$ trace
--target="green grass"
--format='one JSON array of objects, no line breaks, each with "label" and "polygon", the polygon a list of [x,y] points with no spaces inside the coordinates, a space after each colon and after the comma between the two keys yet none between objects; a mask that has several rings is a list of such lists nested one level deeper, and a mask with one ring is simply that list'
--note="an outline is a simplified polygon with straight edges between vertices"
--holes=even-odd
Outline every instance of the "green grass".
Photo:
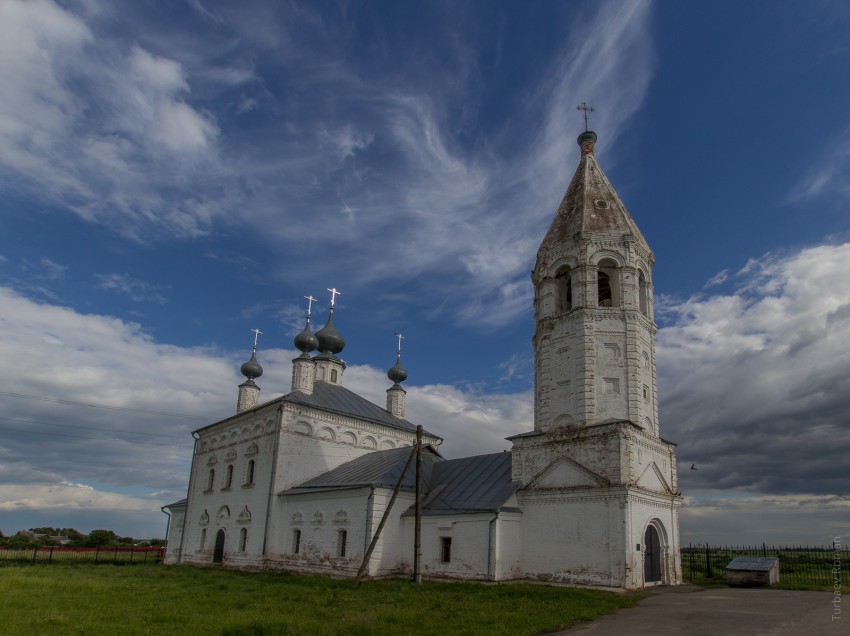
[{"label": "green grass", "polygon": [[[726,587],[725,578],[725,567],[734,557],[747,555],[779,557],[780,582],[770,587],[777,589],[825,591],[834,591],[835,578],[832,571],[835,553],[827,549],[814,549],[810,550],[797,548],[783,549],[768,548],[765,552],[758,548],[746,549],[711,547],[708,561],[710,568],[706,567],[706,555],[703,547],[683,551],[681,556],[683,571],[683,578],[685,582],[706,587]],[[844,594],[850,593],[850,587],[845,569],[841,589]],[[846,564],[849,560],[846,548],[838,558]]]},{"label": "green grass", "polygon": [[302,634],[310,636],[436,634],[529,635],[549,632],[635,604],[641,595],[526,584],[489,585],[466,582],[426,582],[418,586],[403,580],[366,581],[355,591],[350,581],[289,573],[245,572],[207,568],[152,566],[56,565],[41,567],[3,567],[0,571],[0,612],[3,636],[50,634],[57,635],[193,634],[239,636],[278,634]]}]

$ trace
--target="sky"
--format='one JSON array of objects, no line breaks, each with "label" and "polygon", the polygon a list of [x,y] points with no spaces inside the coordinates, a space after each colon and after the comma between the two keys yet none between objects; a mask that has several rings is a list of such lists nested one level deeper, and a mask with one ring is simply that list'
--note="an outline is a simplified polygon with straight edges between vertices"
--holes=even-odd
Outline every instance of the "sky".
[{"label": "sky", "polygon": [[682,543],[826,544],[850,533],[850,225],[850,6],[838,0],[806,3],[709,1],[359,2],[0,0],[0,494],[0,531],[43,526],[110,529],[139,538],[164,536],[167,519],[159,507],[185,496],[192,450],[191,431],[235,412],[236,391],[258,327],[261,401],[289,391],[294,336],[303,326],[307,295],[314,295],[314,325],[326,321],[331,287],[339,290],[334,321],[345,338],[346,386],[383,405],[398,332],[404,333],[402,360],[408,371],[407,418],[444,437],[440,452],[449,459],[510,448],[504,438],[533,428],[532,270],[536,252],[577,165],[582,101],[594,106],[589,125],[598,133],[596,157],[653,249],[661,435],[678,444]]}]

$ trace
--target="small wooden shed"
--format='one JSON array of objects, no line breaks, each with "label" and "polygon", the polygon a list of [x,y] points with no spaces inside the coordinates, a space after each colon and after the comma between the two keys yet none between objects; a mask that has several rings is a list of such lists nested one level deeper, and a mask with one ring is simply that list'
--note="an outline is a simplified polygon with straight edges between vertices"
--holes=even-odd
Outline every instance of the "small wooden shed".
[{"label": "small wooden shed", "polygon": [[734,558],[726,567],[726,583],[731,586],[740,586],[749,587],[768,586],[779,582],[780,578],[779,569],[779,559],[775,557],[762,557],[744,556]]}]

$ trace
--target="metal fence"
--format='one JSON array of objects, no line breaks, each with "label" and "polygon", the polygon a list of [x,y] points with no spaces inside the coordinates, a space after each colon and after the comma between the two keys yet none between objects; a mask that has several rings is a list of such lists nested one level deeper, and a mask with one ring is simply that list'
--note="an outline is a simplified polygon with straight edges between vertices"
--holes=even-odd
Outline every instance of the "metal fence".
[{"label": "metal fence", "polygon": [[744,556],[777,557],[779,561],[780,573],[780,582],[795,585],[833,586],[836,578],[835,569],[850,568],[850,547],[845,545],[821,546],[770,546],[763,544],[759,546],[726,546],[692,545],[682,548],[681,555],[683,578],[686,582],[697,584],[725,582],[725,566],[734,558]]},{"label": "metal fence", "polygon": [[160,563],[164,557],[165,549],[160,547],[129,547],[101,547],[93,548],[71,547],[11,548],[0,547],[0,566],[7,564],[50,564],[54,563],[105,564],[147,564]]}]

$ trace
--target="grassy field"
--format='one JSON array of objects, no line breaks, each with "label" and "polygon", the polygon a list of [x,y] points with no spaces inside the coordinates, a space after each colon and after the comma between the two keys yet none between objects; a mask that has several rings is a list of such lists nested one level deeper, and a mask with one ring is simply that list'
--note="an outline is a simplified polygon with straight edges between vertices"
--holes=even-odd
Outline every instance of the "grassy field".
[{"label": "grassy field", "polygon": [[427,582],[419,586],[400,580],[366,581],[355,591],[350,581],[285,573],[253,573],[192,567],[84,565],[53,565],[49,566],[8,566],[0,569],[0,631],[4,636],[77,635],[193,634],[239,636],[277,634],[327,635],[331,636],[369,634],[403,635],[407,634],[530,635],[548,632],[634,604],[639,595],[525,584],[488,585],[463,582]]}]

